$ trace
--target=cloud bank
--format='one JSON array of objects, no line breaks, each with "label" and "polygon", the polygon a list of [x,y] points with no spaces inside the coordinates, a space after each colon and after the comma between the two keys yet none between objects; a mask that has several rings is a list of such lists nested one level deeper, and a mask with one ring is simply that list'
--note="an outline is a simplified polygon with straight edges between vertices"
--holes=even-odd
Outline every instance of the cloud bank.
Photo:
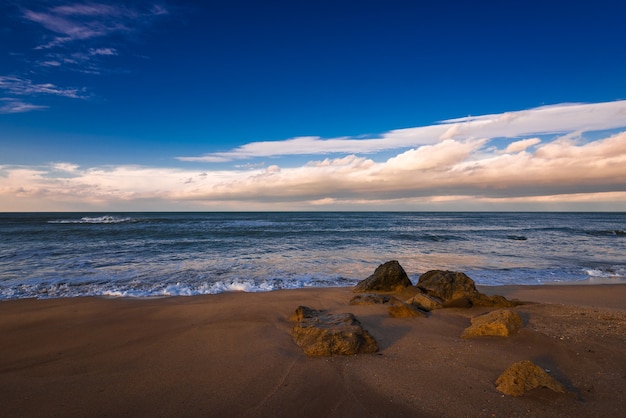
[{"label": "cloud bank", "polygon": [[515,138],[531,135],[573,132],[585,132],[618,128],[625,126],[626,106],[624,101],[595,104],[564,104],[493,115],[446,120],[436,125],[393,130],[376,137],[367,139],[346,137],[327,139],[316,137],[299,137],[281,141],[253,142],[229,151],[212,153],[200,156],[177,157],[180,161],[195,162],[222,162],[259,157],[340,153],[372,153],[385,150],[396,149],[436,143],[441,140],[450,139],[461,141],[476,138]]},{"label": "cloud bank", "polygon": [[[84,168],[72,163],[52,164],[42,167],[0,166],[0,210],[300,210],[367,209],[406,210],[626,210],[626,101],[595,104],[569,104],[477,117],[449,120],[436,125],[391,131],[372,139],[340,138],[328,140],[316,138],[292,139],[284,141],[252,143],[223,153],[207,154],[201,161],[229,160],[287,155],[314,155],[306,163],[292,166],[274,164],[265,166],[251,164],[249,169],[239,165],[229,169],[211,169],[210,163],[202,170],[188,168],[125,166],[94,167]],[[392,157],[381,157],[377,151],[397,150]],[[322,158],[314,158],[321,154],[333,154]]]}]

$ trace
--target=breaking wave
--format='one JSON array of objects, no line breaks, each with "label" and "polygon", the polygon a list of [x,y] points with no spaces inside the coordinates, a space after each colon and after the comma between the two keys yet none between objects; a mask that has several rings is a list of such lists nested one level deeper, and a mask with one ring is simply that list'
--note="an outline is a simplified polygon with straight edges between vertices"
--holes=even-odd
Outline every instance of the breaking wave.
[{"label": "breaking wave", "polygon": [[82,217],[79,219],[73,219],[51,220],[47,223],[56,224],[113,224],[133,222],[134,220],[129,217],[122,217],[110,216],[106,216],[90,217]]}]

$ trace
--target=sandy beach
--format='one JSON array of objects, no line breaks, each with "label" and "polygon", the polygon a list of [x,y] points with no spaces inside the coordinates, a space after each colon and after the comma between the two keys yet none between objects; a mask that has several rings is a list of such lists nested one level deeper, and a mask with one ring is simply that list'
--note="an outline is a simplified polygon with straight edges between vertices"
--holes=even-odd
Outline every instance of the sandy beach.
[{"label": "sandy beach", "polygon": [[[472,317],[490,308],[454,308],[432,311],[427,318],[392,318],[384,306],[352,306],[347,303],[353,295],[351,288],[326,288],[152,299],[121,299],[83,298],[3,301],[0,305],[0,397],[3,416],[18,417],[210,416],[281,417],[607,417],[623,415],[626,402],[626,284],[603,285],[523,286],[479,287],[482,292],[530,302],[515,308],[524,320],[524,329],[512,337],[459,338]],[[355,356],[307,357],[292,340],[289,317],[300,304],[337,313],[352,312],[378,341],[380,352]],[[498,393],[493,383],[510,364],[530,359],[567,387],[569,394],[560,394],[539,388],[519,398]]]}]

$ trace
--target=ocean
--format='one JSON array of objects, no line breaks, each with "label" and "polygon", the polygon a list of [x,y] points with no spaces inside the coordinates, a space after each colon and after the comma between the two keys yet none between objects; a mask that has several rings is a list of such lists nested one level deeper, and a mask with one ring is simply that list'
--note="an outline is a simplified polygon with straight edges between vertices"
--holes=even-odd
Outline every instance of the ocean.
[{"label": "ocean", "polygon": [[302,212],[212,213],[0,213],[0,299],[73,297],[78,296],[139,297],[210,294],[230,291],[258,292],[293,288],[351,286],[370,275],[378,265],[390,260],[398,260],[415,284],[422,273],[434,269],[462,271],[482,285],[567,283],[584,281],[626,282],[626,213],[496,213]]}]

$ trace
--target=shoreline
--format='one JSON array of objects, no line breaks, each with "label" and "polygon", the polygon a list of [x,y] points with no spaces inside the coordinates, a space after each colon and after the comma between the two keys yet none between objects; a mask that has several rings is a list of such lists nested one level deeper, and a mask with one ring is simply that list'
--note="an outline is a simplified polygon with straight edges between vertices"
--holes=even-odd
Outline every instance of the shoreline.
[{"label": "shoreline", "polygon": [[[235,292],[184,297],[134,298],[77,297],[73,298],[4,300],[0,305],[0,400],[8,416],[370,416],[460,417],[465,416],[618,416],[623,410],[623,392],[626,388],[626,284],[531,285],[479,286],[480,291],[529,302],[516,308],[525,323],[520,333],[508,338],[460,339],[460,334],[472,317],[489,310],[484,308],[434,310],[427,318],[391,318],[384,306],[352,306],[347,303],[353,295],[351,288],[312,288],[253,293]],[[291,338],[289,317],[300,304],[334,313],[352,312],[379,342],[380,352],[373,354],[313,358],[305,356]],[[494,381],[513,361],[533,360],[568,388],[567,396],[540,388],[518,398],[503,395],[496,391]]]},{"label": "shoreline", "polygon": [[[242,293],[260,294],[281,291],[288,291],[326,289],[341,289],[346,288],[351,289],[353,285],[349,286],[343,285],[341,286],[315,286],[293,287],[265,290],[249,290],[231,289],[213,293],[200,293],[160,294],[136,296],[132,295],[98,294],[65,295],[61,296],[44,297],[40,298],[35,296],[8,298],[0,298],[0,304],[10,301],[21,300],[39,300],[62,299],[89,298],[141,300],[173,298],[185,298],[192,297],[213,296],[221,294]],[[476,288],[487,289],[527,288],[525,289],[538,288],[563,287],[574,286],[613,286],[626,285],[626,278],[591,278],[575,281],[562,281],[526,284],[476,284]]]}]

